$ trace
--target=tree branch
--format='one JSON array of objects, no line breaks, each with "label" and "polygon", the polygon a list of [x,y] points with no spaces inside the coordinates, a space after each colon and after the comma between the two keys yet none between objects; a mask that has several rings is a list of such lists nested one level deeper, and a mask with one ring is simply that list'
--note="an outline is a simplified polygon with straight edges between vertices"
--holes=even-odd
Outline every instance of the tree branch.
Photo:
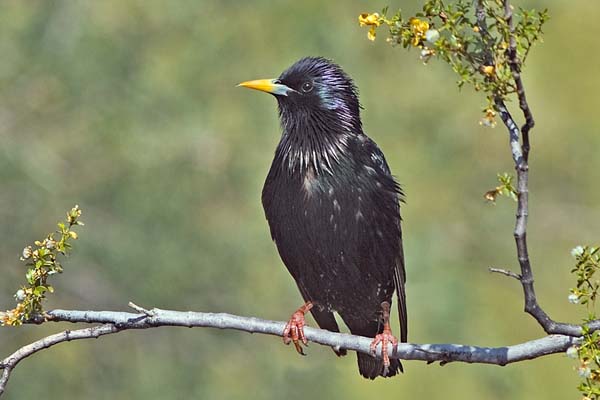
[{"label": "tree branch", "polygon": [[121,330],[111,323],[73,331],[67,330],[44,338],[23,347],[1,361],[0,362],[0,369],[2,369],[2,374],[0,378],[0,397],[4,392],[12,371],[20,361],[38,352],[63,342],[82,339],[97,338],[103,335],[119,332],[117,331]]},{"label": "tree branch", "polygon": [[[133,329],[146,329],[164,326],[197,327],[207,327],[223,329],[232,329],[247,332],[281,336],[286,323],[220,313],[185,312],[159,309],[145,310],[141,308],[138,313],[108,311],[53,310],[45,314],[46,321],[38,320],[31,323],[58,322],[85,323],[100,324],[89,328],[65,331],[46,337],[21,348],[0,362],[0,367],[3,371],[0,381],[0,395],[3,393],[12,371],[20,361],[40,351],[61,343],[74,340],[89,339]],[[446,363],[455,362],[493,364],[503,366],[507,364],[562,352],[579,342],[579,338],[563,335],[549,335],[542,338],[510,346],[498,347],[484,347],[454,344],[412,344],[400,343],[395,353],[390,349],[390,358]],[[308,340],[325,346],[337,347],[369,354],[372,338],[370,338],[306,327],[305,333]]]},{"label": "tree branch", "polygon": [[533,116],[526,99],[525,91],[521,76],[521,62],[518,57],[517,50],[517,45],[514,33],[513,11],[509,1],[505,0],[504,1],[505,18],[509,27],[510,36],[509,41],[509,46],[507,50],[508,60],[512,75],[516,85],[520,109],[521,109],[525,118],[525,122],[521,129],[523,140],[523,157],[527,163],[530,149],[529,135],[529,131],[534,127],[535,123]]},{"label": "tree branch", "polygon": [[[528,160],[530,148],[529,137],[529,132],[535,124],[532,113],[525,96],[525,91],[520,72],[521,63],[518,57],[512,14],[512,7],[509,0],[504,0],[505,19],[509,27],[509,45],[507,52],[513,79],[516,85],[520,108],[525,119],[525,123],[520,130],[501,97],[496,95],[494,101],[501,118],[508,131],[511,152],[517,175],[517,208],[514,235],[516,245],[518,261],[521,269],[520,279],[523,289],[525,306],[524,310],[535,318],[547,334],[559,334],[575,336],[582,335],[582,326],[557,322],[550,318],[538,303],[535,292],[533,274],[528,252],[527,239],[527,222],[529,209],[528,196],[529,192],[528,187],[529,171]],[[482,39],[486,41],[487,29],[482,1],[478,0],[476,6],[476,16]],[[600,325],[600,321],[593,321],[588,326],[595,331]]]}]

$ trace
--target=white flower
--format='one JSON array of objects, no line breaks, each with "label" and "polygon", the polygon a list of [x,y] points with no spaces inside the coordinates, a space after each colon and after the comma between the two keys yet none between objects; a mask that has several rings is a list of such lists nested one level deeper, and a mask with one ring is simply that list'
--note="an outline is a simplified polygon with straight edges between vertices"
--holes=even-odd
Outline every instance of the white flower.
[{"label": "white flower", "polygon": [[579,296],[573,293],[568,296],[568,301],[572,304],[578,304],[579,302]]},{"label": "white flower", "polygon": [[581,246],[577,246],[571,250],[571,255],[575,258],[579,257],[579,256],[583,255],[584,251],[584,248]]},{"label": "white flower", "polygon": [[434,29],[430,29],[425,32],[425,37],[427,41],[431,43],[435,43],[440,37],[440,35],[438,31]]},{"label": "white flower", "polygon": [[55,241],[52,239],[49,238],[44,241],[46,249],[53,249],[56,245],[56,241]]},{"label": "white flower", "polygon": [[427,63],[432,56],[435,55],[435,50],[427,48],[423,48],[420,53],[420,59],[422,60],[424,64],[428,64]]},{"label": "white flower", "polygon": [[15,297],[17,301],[23,301],[25,298],[25,294],[24,290],[21,289],[16,292]]},{"label": "white flower", "polygon": [[567,349],[566,354],[569,358],[577,359],[578,357],[578,350],[576,346],[572,346]]},{"label": "white flower", "polygon": [[577,372],[579,376],[583,378],[587,378],[590,377],[591,373],[591,369],[586,365],[584,364],[577,368]]},{"label": "white flower", "polygon": [[24,248],[22,252],[22,259],[24,260],[29,259],[32,255],[32,247],[30,246],[28,246]]}]

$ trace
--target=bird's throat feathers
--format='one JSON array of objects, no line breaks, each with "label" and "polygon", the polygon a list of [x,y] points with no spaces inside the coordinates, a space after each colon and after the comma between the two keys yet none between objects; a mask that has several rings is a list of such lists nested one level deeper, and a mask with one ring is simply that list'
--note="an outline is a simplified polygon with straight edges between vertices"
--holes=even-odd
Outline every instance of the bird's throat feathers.
[{"label": "bird's throat feathers", "polygon": [[300,60],[283,72],[277,81],[291,90],[286,96],[276,96],[278,102],[280,119],[283,132],[276,156],[288,172],[305,172],[310,167],[316,174],[331,173],[334,165],[351,156],[348,151],[348,144],[350,140],[362,134],[362,128],[360,116],[360,107],[357,90],[351,78],[335,63],[320,57],[308,57]]},{"label": "bird's throat feathers", "polygon": [[281,124],[283,132],[279,145],[276,152],[276,157],[289,172],[306,172],[309,168],[317,174],[324,173],[332,173],[335,164],[339,163],[348,156],[348,141],[362,133],[362,129],[359,115],[343,112],[349,110],[311,109],[298,108],[292,111],[287,109],[286,105],[280,105],[279,110]]}]

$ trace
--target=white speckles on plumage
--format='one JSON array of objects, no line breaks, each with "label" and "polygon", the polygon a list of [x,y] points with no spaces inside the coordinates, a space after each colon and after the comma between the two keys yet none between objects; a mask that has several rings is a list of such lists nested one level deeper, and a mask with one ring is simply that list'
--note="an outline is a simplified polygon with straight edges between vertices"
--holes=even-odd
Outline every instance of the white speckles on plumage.
[{"label": "white speckles on plumage", "polygon": [[303,187],[307,197],[311,197],[314,191],[317,189],[318,183],[316,179],[314,169],[311,167],[309,167],[304,174]]},{"label": "white speckles on plumage", "polygon": [[333,207],[335,212],[339,213],[341,210],[340,204],[339,203],[337,199],[334,199],[333,202]]},{"label": "white speckles on plumage", "polygon": [[355,218],[357,222],[361,220],[362,219],[364,219],[364,215],[362,214],[361,210],[358,210],[356,214],[355,213]]}]

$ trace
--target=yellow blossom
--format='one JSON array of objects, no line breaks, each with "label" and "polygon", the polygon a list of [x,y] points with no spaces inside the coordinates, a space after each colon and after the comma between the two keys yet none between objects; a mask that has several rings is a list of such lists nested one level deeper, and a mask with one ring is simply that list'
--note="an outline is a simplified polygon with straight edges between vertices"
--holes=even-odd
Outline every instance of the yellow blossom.
[{"label": "yellow blossom", "polygon": [[473,30],[476,34],[477,33],[480,31],[480,28],[477,26],[473,26]]},{"label": "yellow blossom", "polygon": [[501,187],[495,187],[497,188],[487,191],[484,195],[484,199],[492,203],[495,203],[497,197],[500,193]]},{"label": "yellow blossom", "polygon": [[495,118],[496,116],[496,112],[491,108],[487,108],[489,109],[484,110],[485,116],[479,121],[480,125],[494,128],[495,127],[497,123]]},{"label": "yellow blossom", "polygon": [[369,40],[374,41],[376,37],[376,26],[372,26],[369,30],[367,35]]},{"label": "yellow blossom", "polygon": [[482,71],[485,75],[490,76],[492,76],[493,75],[495,70],[494,66],[487,65],[482,67]]},{"label": "yellow blossom", "polygon": [[413,35],[412,41],[412,45],[416,47],[422,42],[425,37],[425,33],[429,30],[429,22],[421,20],[417,18],[411,18],[409,21]]},{"label": "yellow blossom", "polygon": [[0,325],[7,326],[16,326],[21,324],[21,318],[24,312],[24,307],[20,302],[15,309],[0,313]]},{"label": "yellow blossom", "polygon": [[381,25],[380,17],[378,13],[368,14],[370,13],[361,13],[358,18],[360,26],[375,26],[377,27]]},{"label": "yellow blossom", "polygon": [[369,30],[367,35],[369,40],[374,41],[376,36],[376,28],[381,25],[381,20],[379,14],[377,13],[370,14],[366,13],[361,13],[358,18],[360,26],[372,26]]}]

